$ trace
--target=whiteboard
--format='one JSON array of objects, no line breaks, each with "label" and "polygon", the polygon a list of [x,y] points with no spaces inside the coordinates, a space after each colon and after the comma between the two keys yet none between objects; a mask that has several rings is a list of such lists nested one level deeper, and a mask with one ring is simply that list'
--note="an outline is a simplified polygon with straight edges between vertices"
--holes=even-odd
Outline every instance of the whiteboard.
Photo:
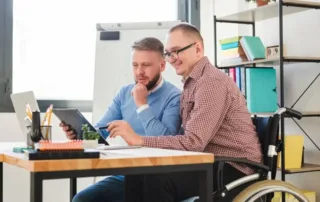
[{"label": "whiteboard", "polygon": [[[94,124],[99,121],[111,103],[114,97],[121,87],[134,82],[132,70],[131,59],[132,46],[135,41],[145,37],[155,37],[162,41],[165,46],[165,39],[169,28],[177,24],[181,23],[181,21],[172,21],[168,22],[154,22],[132,23],[119,23],[97,24],[96,46],[95,61],[93,108],[92,121]],[[169,63],[166,63],[166,69],[162,75],[165,80],[170,82],[175,85],[180,89],[182,88],[181,76],[177,76],[175,71]],[[119,31],[120,35],[119,40],[100,40],[100,31]]]}]

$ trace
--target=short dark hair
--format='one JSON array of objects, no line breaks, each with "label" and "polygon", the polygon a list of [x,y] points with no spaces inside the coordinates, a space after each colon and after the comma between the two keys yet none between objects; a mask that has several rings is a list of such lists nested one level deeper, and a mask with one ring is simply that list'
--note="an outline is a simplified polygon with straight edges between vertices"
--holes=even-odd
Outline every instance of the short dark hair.
[{"label": "short dark hair", "polygon": [[169,31],[169,33],[171,33],[175,31],[180,30],[184,33],[188,35],[188,34],[191,35],[195,37],[203,43],[203,39],[198,29],[194,26],[188,23],[180,23],[180,24],[173,26]]},{"label": "short dark hair", "polygon": [[163,55],[164,51],[164,46],[162,42],[158,39],[154,37],[146,37],[139,40],[135,41],[132,47],[135,50],[144,50],[153,51],[158,53],[162,55]]}]

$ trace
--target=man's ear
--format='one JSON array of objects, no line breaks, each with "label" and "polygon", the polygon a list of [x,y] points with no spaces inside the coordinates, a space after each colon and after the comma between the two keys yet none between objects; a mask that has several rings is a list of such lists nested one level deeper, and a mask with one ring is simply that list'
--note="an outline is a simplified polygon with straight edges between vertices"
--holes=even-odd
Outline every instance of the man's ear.
[{"label": "man's ear", "polygon": [[163,72],[165,70],[166,66],[166,62],[167,61],[163,60],[160,65],[160,71]]},{"label": "man's ear", "polygon": [[203,50],[201,49],[203,49],[200,43],[198,43],[200,42],[196,43],[196,53],[198,54],[202,52]]}]

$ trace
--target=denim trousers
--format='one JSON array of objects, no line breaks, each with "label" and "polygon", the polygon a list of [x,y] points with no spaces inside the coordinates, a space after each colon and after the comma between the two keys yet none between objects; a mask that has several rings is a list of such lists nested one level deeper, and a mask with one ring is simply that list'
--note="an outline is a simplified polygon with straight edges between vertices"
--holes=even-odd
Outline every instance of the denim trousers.
[{"label": "denim trousers", "polygon": [[124,199],[124,180],[119,179],[115,176],[110,176],[92,185],[76,194],[73,199],[72,202],[122,202]]}]

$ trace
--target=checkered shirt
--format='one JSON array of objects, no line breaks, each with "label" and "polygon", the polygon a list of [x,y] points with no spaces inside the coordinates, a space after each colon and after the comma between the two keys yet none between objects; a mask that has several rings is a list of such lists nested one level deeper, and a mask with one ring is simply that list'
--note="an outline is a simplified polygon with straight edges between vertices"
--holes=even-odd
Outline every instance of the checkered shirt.
[{"label": "checkered shirt", "polygon": [[[143,137],[144,146],[151,147],[192,151],[213,153],[216,157],[221,156],[227,157],[244,158],[255,162],[262,163],[262,159],[261,146],[257,134],[246,105],[246,101],[236,84],[228,75],[211,65],[207,57],[203,57],[195,66],[188,78],[183,80],[184,86],[183,92],[181,98],[181,103],[180,114],[182,118],[182,124],[184,131],[184,135],[168,136],[151,136]],[[250,174],[254,171],[246,166],[234,163],[229,163],[245,174]]]}]

